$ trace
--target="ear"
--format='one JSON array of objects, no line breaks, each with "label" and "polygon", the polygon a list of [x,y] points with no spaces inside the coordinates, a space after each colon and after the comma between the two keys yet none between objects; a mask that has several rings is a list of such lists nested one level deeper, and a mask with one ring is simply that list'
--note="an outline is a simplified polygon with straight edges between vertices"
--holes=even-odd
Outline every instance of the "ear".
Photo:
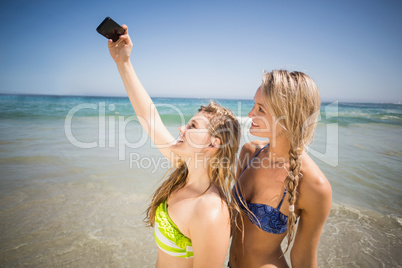
[{"label": "ear", "polygon": [[218,148],[219,148],[221,144],[221,140],[220,139],[215,137],[211,137],[211,142],[209,146],[209,147]]}]

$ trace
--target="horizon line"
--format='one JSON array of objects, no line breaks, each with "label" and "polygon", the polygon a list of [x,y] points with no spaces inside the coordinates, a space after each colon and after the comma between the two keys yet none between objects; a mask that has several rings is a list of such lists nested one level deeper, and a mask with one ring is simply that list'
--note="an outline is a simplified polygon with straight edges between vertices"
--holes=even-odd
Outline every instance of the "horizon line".
[{"label": "horizon line", "polygon": [[[36,96],[59,97],[71,97],[94,98],[128,98],[128,96],[110,95],[81,95],[69,94],[65,95],[61,94],[53,94],[31,93],[4,93],[0,92],[0,95],[17,96]],[[207,99],[214,100],[240,100],[253,101],[253,99],[241,98],[229,98],[217,97],[213,98],[199,97],[186,97],[164,96],[150,96],[152,98],[156,98],[179,99],[198,99],[203,100]],[[393,104],[398,105],[402,104],[402,101],[392,102],[388,101],[378,102],[363,100],[359,101],[355,100],[321,100],[322,103],[330,103],[334,102],[347,103],[358,103],[365,104],[363,103],[372,104]]]}]

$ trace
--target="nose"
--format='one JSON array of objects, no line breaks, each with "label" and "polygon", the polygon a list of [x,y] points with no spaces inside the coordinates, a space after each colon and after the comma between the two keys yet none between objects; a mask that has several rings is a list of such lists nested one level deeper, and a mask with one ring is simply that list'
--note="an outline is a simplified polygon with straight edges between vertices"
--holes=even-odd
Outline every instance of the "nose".
[{"label": "nose", "polygon": [[248,113],[248,117],[252,118],[255,114],[254,112],[255,106],[253,106],[252,110]]},{"label": "nose", "polygon": [[178,128],[178,129],[180,133],[184,133],[184,131],[186,127],[185,125],[182,126]]}]

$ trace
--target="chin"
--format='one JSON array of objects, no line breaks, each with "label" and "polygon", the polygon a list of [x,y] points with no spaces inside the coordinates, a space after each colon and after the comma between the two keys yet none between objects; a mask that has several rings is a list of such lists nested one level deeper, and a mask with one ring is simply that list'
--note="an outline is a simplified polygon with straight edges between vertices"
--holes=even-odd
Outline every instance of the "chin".
[{"label": "chin", "polygon": [[257,137],[261,137],[268,138],[270,136],[269,133],[269,132],[264,131],[258,128],[250,128],[249,133],[250,131],[250,134]]}]

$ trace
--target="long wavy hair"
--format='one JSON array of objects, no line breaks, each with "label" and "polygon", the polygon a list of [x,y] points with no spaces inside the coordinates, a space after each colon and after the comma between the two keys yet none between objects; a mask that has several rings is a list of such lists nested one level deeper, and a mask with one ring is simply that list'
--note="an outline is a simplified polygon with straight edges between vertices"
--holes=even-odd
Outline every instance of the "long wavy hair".
[{"label": "long wavy hair", "polygon": [[[230,188],[235,178],[235,171],[236,157],[240,142],[240,125],[234,114],[228,109],[224,108],[215,102],[211,101],[207,106],[202,106],[198,111],[204,113],[209,120],[208,128],[209,132],[212,136],[220,139],[221,143],[217,151],[209,160],[208,170],[210,181],[210,186],[206,189],[204,193],[213,185],[218,189],[220,196],[228,205],[230,214],[230,220],[233,220],[234,210],[239,211],[238,207],[231,202],[231,192]],[[179,190],[185,186],[187,182],[188,170],[186,163],[178,157],[177,163],[168,172],[168,177],[154,193],[151,203],[146,211],[146,215],[144,220],[148,226],[153,226],[155,221],[155,214],[157,207],[169,197],[173,193]]]},{"label": "long wavy hair", "polygon": [[[291,72],[284,70],[275,70],[273,71],[264,73],[261,87],[263,92],[264,99],[272,115],[277,118],[280,125],[285,130],[285,134],[290,142],[289,159],[289,169],[285,184],[288,190],[288,202],[290,207],[294,206],[298,194],[297,191],[298,182],[302,174],[300,173],[302,161],[302,154],[306,145],[310,143],[313,138],[321,103],[319,91],[313,80],[308,76],[301,72]],[[285,252],[288,250],[291,243],[294,238],[295,230],[296,215],[293,209],[289,209],[288,224],[288,234],[287,232],[288,243]]]}]

